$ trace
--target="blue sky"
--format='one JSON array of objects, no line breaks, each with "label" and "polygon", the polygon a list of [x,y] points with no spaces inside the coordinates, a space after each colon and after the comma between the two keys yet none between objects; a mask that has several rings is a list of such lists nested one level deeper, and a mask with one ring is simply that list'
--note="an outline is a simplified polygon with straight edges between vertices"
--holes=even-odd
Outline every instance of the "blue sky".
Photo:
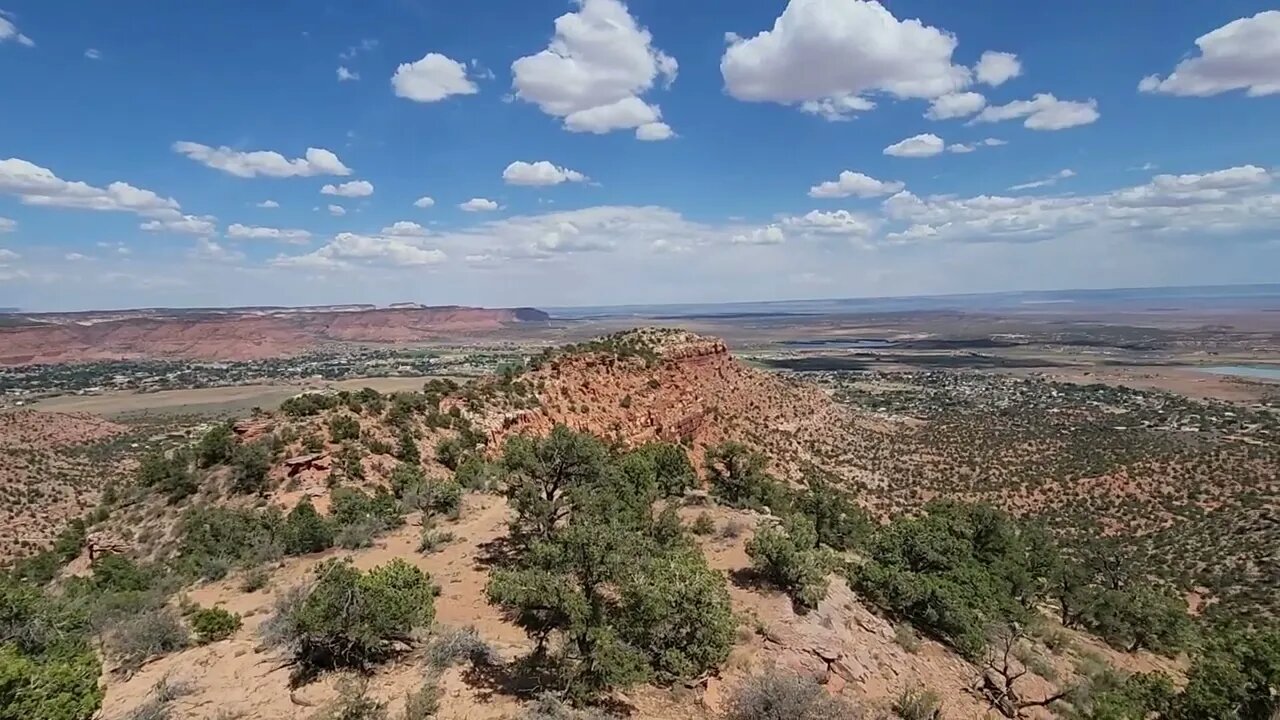
[{"label": "blue sky", "polygon": [[814,0],[679,3],[669,0],[495,0],[488,2],[71,3],[67,0],[0,0],[0,305],[42,308],[367,302],[563,305],[837,297],[1033,289],[1275,281],[1280,263],[1280,54],[1280,14],[1259,2],[1173,3],[877,2]]}]

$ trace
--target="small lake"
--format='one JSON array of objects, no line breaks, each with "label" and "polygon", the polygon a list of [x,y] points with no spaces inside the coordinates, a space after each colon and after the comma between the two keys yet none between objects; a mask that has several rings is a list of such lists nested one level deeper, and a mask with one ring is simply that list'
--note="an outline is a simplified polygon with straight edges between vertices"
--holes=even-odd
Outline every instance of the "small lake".
[{"label": "small lake", "polygon": [[1217,366],[1198,368],[1200,371],[1214,374],[1256,379],[1260,379],[1280,381],[1280,366],[1245,366],[1234,365],[1230,366]]},{"label": "small lake", "polygon": [[878,348],[888,348],[895,347],[897,343],[889,340],[870,338],[822,338],[824,339],[792,340],[780,342],[784,346],[798,348],[822,348],[845,349]]}]

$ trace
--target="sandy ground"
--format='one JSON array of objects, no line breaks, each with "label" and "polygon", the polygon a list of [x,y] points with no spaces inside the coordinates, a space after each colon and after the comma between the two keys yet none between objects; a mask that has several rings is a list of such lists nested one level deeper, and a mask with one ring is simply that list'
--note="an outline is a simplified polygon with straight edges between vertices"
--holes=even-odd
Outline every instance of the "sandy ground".
[{"label": "sandy ground", "polygon": [[69,395],[43,399],[26,407],[44,411],[91,413],[108,417],[154,413],[202,415],[244,415],[255,407],[269,410],[278,408],[283,401],[304,390],[326,388],[355,391],[367,386],[384,393],[422,389],[427,377],[377,377],[352,379],[329,382],[314,382],[291,384],[258,384],[161,391],[146,393],[126,391],[81,396]]}]

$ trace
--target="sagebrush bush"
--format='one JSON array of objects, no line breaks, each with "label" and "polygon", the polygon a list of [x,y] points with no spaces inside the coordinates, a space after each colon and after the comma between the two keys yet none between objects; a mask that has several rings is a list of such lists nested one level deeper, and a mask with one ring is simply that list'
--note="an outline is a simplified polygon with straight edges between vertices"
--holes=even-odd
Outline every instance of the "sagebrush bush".
[{"label": "sagebrush bush", "polygon": [[692,532],[698,535],[704,536],[712,534],[715,530],[715,524],[713,519],[705,512],[698,515],[695,519],[690,528]]},{"label": "sagebrush bush", "polygon": [[496,651],[482,638],[474,627],[443,627],[437,629],[426,651],[426,659],[431,666],[441,669],[451,667],[462,662],[467,662],[474,665],[485,666],[494,664],[499,660]]},{"label": "sagebrush bush", "polygon": [[439,684],[439,678],[434,676],[427,678],[417,690],[406,694],[403,715],[403,720],[427,720],[435,716],[440,707],[441,691]]},{"label": "sagebrush bush", "polygon": [[134,670],[150,659],[178,651],[186,647],[190,639],[189,633],[175,613],[166,607],[136,614],[118,622],[110,630],[108,644],[109,652],[125,670]]},{"label": "sagebrush bush", "polygon": [[814,678],[802,676],[776,669],[770,669],[760,674],[747,678],[728,699],[725,716],[726,720],[855,720],[863,714],[845,701],[831,697]]},{"label": "sagebrush bush", "polygon": [[938,720],[941,716],[941,699],[935,692],[919,687],[905,687],[895,699],[892,708],[894,712],[900,720]]},{"label": "sagebrush bush", "polygon": [[311,720],[387,720],[386,704],[369,696],[367,680],[357,677],[344,677],[337,684],[338,697],[332,701],[313,716]]}]

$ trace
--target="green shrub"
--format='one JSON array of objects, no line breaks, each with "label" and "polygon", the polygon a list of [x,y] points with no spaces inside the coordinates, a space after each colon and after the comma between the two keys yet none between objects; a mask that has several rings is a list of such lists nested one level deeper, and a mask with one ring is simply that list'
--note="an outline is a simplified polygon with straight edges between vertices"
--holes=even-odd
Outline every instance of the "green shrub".
[{"label": "green shrub", "polygon": [[1185,599],[1175,592],[1149,582],[1118,590],[1096,589],[1080,620],[1085,626],[1111,643],[1132,652],[1145,648],[1170,654],[1180,649],[1190,635],[1191,627]]},{"label": "green shrub", "polygon": [[851,496],[834,488],[821,478],[814,478],[809,481],[807,489],[796,498],[795,511],[805,516],[814,524],[817,544],[840,550],[849,550],[860,545],[870,537],[876,526],[869,514],[855,503]]},{"label": "green shrub", "polygon": [[309,453],[319,453],[323,451],[325,447],[324,439],[318,434],[313,431],[302,437],[302,445],[304,450]]},{"label": "green shrub", "polygon": [[317,567],[315,583],[303,601],[288,610],[286,637],[293,646],[296,660],[305,667],[315,668],[340,667],[365,667],[386,657],[394,641],[405,641],[413,630],[430,625],[434,617],[434,589],[427,574],[402,560],[397,559],[364,573],[347,563],[330,559]]},{"label": "green shrub", "polygon": [[235,633],[241,627],[241,617],[222,608],[201,608],[195,611],[190,617],[190,624],[198,642],[204,644],[225,639]]},{"label": "green shrub", "polygon": [[102,701],[103,691],[99,684],[101,666],[95,653],[86,646],[71,648],[47,655],[30,656],[21,651],[15,642],[0,643],[0,720],[88,720],[95,717]]},{"label": "green shrub", "polygon": [[398,460],[416,465],[421,462],[420,450],[413,432],[407,427],[400,429],[397,438],[397,446],[394,455]]},{"label": "green shrub", "polygon": [[986,628],[995,623],[1023,620],[1042,594],[1046,549],[1009,516],[990,507],[949,502],[929,503],[923,516],[898,518],[877,530],[867,546],[865,562],[849,569],[851,584],[871,602],[943,640],[970,657],[977,657],[986,645]]},{"label": "green shrub", "polygon": [[782,525],[768,524],[758,529],[755,535],[746,545],[746,551],[752,562],[753,568],[765,579],[788,592],[797,604],[805,608],[815,608],[826,595],[828,574],[832,564],[825,554],[817,548],[817,535],[810,520],[803,516],[789,516]]},{"label": "green shrub", "polygon": [[146,454],[141,460],[136,476],[138,484],[164,494],[170,502],[177,502],[195,493],[198,487],[190,469],[190,457],[185,451],[174,451],[171,456],[157,450]]},{"label": "green shrub", "polygon": [[93,573],[93,583],[96,588],[109,592],[143,592],[150,588],[155,579],[155,571],[138,565],[136,562],[124,555],[109,553],[97,557],[90,566]]},{"label": "green shrub", "polygon": [[350,440],[356,440],[360,439],[361,426],[358,419],[350,415],[340,414],[332,416],[328,423],[328,430],[330,441],[336,445]]},{"label": "green shrub", "polygon": [[325,410],[337,407],[339,400],[335,395],[320,393],[305,393],[285,400],[281,405],[281,411],[292,417],[301,417],[315,415]]},{"label": "green shrub", "polygon": [[647,655],[650,665],[660,680],[667,681],[692,678],[717,667],[726,659],[733,644],[736,626],[725,581],[721,574],[709,568],[700,552],[694,549],[663,553],[639,563],[633,574],[628,574],[621,588],[618,624],[619,634],[627,643]]},{"label": "green shrub", "polygon": [[419,465],[409,462],[401,462],[394,467],[388,478],[391,489],[395,496],[402,499],[411,494],[420,493],[427,483],[425,474]]},{"label": "green shrub", "polygon": [[348,526],[363,524],[373,528],[377,532],[403,524],[403,509],[396,497],[383,488],[379,488],[372,494],[353,488],[342,487],[331,491],[331,519],[339,529]]},{"label": "green shrub", "polygon": [[270,452],[264,443],[237,445],[231,456],[231,464],[233,469],[231,487],[234,492],[245,494],[259,494],[266,491],[268,483],[268,473],[270,469]]},{"label": "green shrub", "polygon": [[918,652],[921,646],[921,639],[911,625],[903,623],[895,626],[894,637],[894,642],[908,652],[913,653]]},{"label": "green shrub", "polygon": [[451,470],[456,470],[464,459],[474,448],[474,444],[468,445],[464,439],[459,437],[440,439],[435,448],[435,457],[438,462]]},{"label": "green shrub", "polygon": [[177,568],[185,574],[213,579],[218,568],[224,575],[227,568],[238,565],[253,565],[278,558],[283,554],[281,539],[283,521],[278,511],[272,510],[262,511],[234,509],[221,507],[200,507],[187,510],[181,517],[178,524],[179,535]]},{"label": "green shrub", "polygon": [[455,480],[464,488],[468,490],[487,490],[498,480],[498,470],[495,465],[487,461],[480,455],[472,452],[459,465],[455,473]]},{"label": "green shrub", "polygon": [[706,449],[705,466],[713,494],[722,501],[734,507],[767,508],[775,514],[786,514],[790,504],[790,494],[786,487],[772,478],[765,470],[766,462],[764,456],[738,443],[730,442]]},{"label": "green shrub", "polygon": [[337,474],[339,478],[352,482],[357,482],[365,479],[365,472],[363,462],[363,452],[354,442],[347,442],[342,444],[336,455],[336,466],[332,472]]},{"label": "green shrub", "polygon": [[697,484],[697,476],[684,448],[673,443],[651,442],[637,448],[626,454],[621,462],[625,464],[630,461],[639,461],[646,476],[644,484],[660,497],[679,497]]},{"label": "green shrub", "polygon": [[304,498],[287,514],[281,534],[284,552],[289,555],[301,555],[324,551],[334,545],[334,525],[327,519],[319,515],[309,498]]},{"label": "green shrub", "polygon": [[196,464],[202,468],[206,468],[225,463],[231,459],[234,447],[234,437],[231,427],[225,423],[221,423],[207,430],[195,447],[195,454]]}]

